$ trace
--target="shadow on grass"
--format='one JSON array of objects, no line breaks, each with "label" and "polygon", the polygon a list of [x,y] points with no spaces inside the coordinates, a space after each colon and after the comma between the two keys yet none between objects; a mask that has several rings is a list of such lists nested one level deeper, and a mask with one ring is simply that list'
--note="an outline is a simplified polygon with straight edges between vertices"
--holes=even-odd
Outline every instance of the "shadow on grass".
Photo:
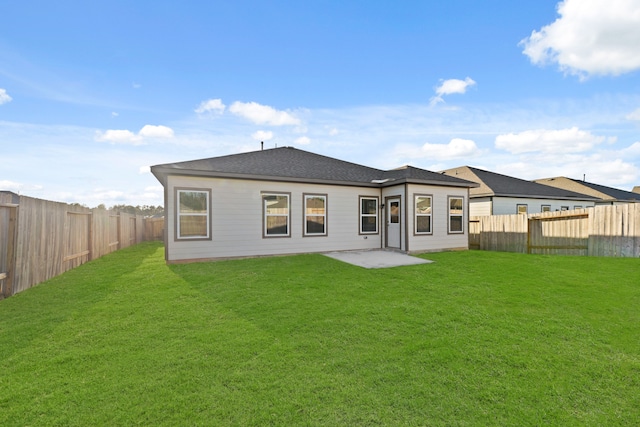
[{"label": "shadow on grass", "polygon": [[27,346],[35,339],[39,339],[48,335],[60,324],[81,313],[86,311],[106,298],[118,285],[119,278],[133,272],[148,258],[154,255],[161,246],[155,242],[148,242],[111,253],[99,259],[94,260],[11,297],[0,301],[0,360],[8,358],[12,354]]}]

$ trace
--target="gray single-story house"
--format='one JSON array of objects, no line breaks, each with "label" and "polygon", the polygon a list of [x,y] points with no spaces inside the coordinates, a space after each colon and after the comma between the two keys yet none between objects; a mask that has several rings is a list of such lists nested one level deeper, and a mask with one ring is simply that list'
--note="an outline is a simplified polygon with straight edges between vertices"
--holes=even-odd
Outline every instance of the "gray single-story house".
[{"label": "gray single-story house", "polygon": [[597,198],[596,205],[614,205],[630,203],[640,203],[640,194],[615,188],[593,183],[582,180],[574,179],[560,176],[560,177],[545,178],[534,180],[534,182],[541,184],[582,193]]},{"label": "gray single-story house", "polygon": [[409,253],[464,249],[468,248],[469,189],[478,185],[462,179],[408,166],[385,171],[340,160],[289,147],[276,148],[198,160],[152,166],[151,171],[164,187],[165,209],[165,241],[166,261],[173,262],[351,250],[393,249]]},{"label": "gray single-story house", "polygon": [[561,211],[593,207],[597,201],[595,197],[560,188],[556,188],[541,184],[468,166],[462,166],[441,171],[447,176],[456,177],[478,183],[479,186],[470,190],[470,216],[530,214],[552,211]]}]

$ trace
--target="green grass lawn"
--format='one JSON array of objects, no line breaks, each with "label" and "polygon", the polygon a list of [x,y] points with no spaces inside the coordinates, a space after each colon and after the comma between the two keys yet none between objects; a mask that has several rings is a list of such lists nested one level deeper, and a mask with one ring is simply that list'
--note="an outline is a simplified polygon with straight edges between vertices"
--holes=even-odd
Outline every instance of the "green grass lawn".
[{"label": "green grass lawn", "polygon": [[148,243],[119,251],[69,272],[35,288],[0,301],[0,426],[121,426],[272,425],[337,426],[376,425],[402,426],[535,425],[640,425],[640,259],[543,256],[474,251],[427,254],[436,263],[377,270],[362,269],[319,255],[307,255],[166,266],[160,244]]}]

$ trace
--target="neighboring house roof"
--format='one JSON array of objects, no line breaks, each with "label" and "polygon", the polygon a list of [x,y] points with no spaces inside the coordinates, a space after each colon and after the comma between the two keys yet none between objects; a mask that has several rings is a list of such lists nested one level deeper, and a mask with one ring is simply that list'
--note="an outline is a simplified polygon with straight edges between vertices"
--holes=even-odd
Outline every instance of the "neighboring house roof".
[{"label": "neighboring house roof", "polygon": [[164,186],[168,175],[184,175],[297,182],[324,183],[378,187],[393,185],[405,182],[473,188],[477,184],[461,179],[409,166],[387,171],[377,169],[321,155],[290,147],[277,148],[197,160],[152,166],[151,171]]},{"label": "neighboring house roof", "polygon": [[470,198],[474,198],[494,196],[528,198],[551,199],[560,199],[590,201],[596,201],[595,197],[564,189],[552,187],[521,179],[467,166],[456,167],[440,172],[446,175],[457,177],[479,183],[479,187],[470,190]]},{"label": "neighboring house roof", "polygon": [[19,195],[15,193],[10,191],[0,190],[0,203],[13,204],[19,204],[20,197]]},{"label": "neighboring house roof", "polygon": [[586,194],[602,200],[611,201],[621,201],[625,202],[640,201],[640,194],[588,182],[564,177],[554,177],[552,178],[547,178],[534,180],[534,182],[558,188],[562,188]]}]

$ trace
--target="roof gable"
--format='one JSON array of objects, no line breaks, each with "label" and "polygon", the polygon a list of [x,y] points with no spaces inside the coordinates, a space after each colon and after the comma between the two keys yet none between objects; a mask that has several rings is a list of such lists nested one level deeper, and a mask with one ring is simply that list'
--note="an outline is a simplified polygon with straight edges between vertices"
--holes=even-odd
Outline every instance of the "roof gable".
[{"label": "roof gable", "polygon": [[476,168],[467,166],[454,168],[444,171],[444,174],[461,176],[466,179],[474,180],[480,184],[480,187],[470,190],[471,197],[496,196],[532,198],[561,199],[590,200],[595,200],[594,197],[561,188],[552,187],[534,182]]},{"label": "roof gable", "polygon": [[185,171],[209,173],[222,173],[253,176],[299,178],[346,181],[368,181],[382,178],[383,171],[288,147],[276,148],[204,159],[168,164],[159,166],[165,168],[172,169],[176,172]]},{"label": "roof gable", "polygon": [[230,177],[252,179],[279,180],[302,182],[317,182],[381,186],[410,181],[453,186],[471,187],[476,184],[458,178],[446,177],[436,173],[417,168],[409,167],[386,171],[349,162],[289,147],[276,148],[197,160],[152,166],[152,172],[164,184],[167,175],[184,175]]},{"label": "roof gable", "polygon": [[598,184],[588,182],[581,180],[564,177],[556,177],[552,178],[548,178],[535,180],[535,182],[559,188],[563,188],[584,193],[598,198],[604,200],[631,201],[640,201],[640,194]]}]

